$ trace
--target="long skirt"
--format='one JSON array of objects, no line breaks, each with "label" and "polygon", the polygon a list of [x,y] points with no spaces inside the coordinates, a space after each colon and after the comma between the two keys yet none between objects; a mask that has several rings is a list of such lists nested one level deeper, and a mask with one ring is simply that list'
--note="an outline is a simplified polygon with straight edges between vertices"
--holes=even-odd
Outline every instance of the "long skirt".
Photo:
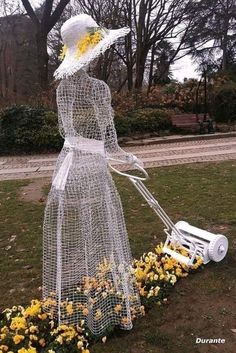
[{"label": "long skirt", "polygon": [[43,233],[43,298],[49,300],[50,306],[59,323],[78,324],[84,319],[84,324],[94,335],[100,335],[109,327],[118,326],[123,329],[129,330],[133,327],[132,320],[141,314],[140,308],[141,304],[132,264],[132,257],[120,198],[108,168],[105,157],[97,153],[91,153],[75,150],[71,153],[63,147],[57,162],[54,179],[69,153],[71,159],[63,188],[58,188],[52,184],[45,210]]}]

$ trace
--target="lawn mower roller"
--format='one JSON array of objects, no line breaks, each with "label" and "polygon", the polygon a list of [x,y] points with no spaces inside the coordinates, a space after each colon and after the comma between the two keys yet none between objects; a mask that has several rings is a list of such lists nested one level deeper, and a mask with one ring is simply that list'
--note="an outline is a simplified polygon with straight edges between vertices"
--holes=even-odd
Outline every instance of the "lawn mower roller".
[{"label": "lawn mower roller", "polygon": [[[202,259],[204,264],[207,264],[210,260],[217,262],[221,261],[226,255],[228,248],[228,240],[224,235],[218,234],[214,234],[191,225],[184,221],[179,221],[175,225],[151,193],[142,182],[149,178],[148,173],[139,164],[135,163],[135,167],[141,171],[144,175],[144,177],[133,175],[119,171],[109,163],[110,168],[117,173],[123,176],[126,176],[140,193],[155,212],[164,224],[165,226],[164,232],[166,233],[167,237],[163,248],[163,252],[169,255],[178,261],[188,266],[192,265],[196,256],[200,256]],[[178,250],[179,246],[180,247],[184,248],[190,256],[183,256]],[[109,159],[112,161],[120,163],[124,163],[123,161],[115,159]]]}]

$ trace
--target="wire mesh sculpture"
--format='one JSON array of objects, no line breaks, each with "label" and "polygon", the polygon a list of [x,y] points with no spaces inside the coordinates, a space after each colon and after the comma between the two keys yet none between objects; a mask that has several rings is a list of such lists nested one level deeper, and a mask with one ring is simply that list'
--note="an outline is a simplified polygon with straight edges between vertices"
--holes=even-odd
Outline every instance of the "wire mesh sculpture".
[{"label": "wire mesh sculpture", "polygon": [[132,257],[123,214],[120,198],[108,168],[107,157],[118,158],[122,160],[132,162],[135,158],[132,154],[128,154],[119,147],[113,120],[113,114],[109,87],[102,81],[90,77],[82,68],[76,73],[68,78],[61,81],[57,89],[57,99],[59,119],[59,129],[61,134],[65,139],[64,145],[59,155],[53,177],[53,181],[45,210],[43,248],[43,298],[51,298],[52,308],[60,323],[71,323],[78,324],[82,319],[93,334],[100,335],[109,326],[117,325],[123,329],[132,329],[132,319],[142,314],[140,299],[132,265]]}]

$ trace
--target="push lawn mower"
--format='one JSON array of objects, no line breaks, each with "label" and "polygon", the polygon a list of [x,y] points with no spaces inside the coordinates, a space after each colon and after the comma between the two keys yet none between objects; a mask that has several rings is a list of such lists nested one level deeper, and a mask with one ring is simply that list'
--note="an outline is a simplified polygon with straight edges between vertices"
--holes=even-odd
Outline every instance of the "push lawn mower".
[{"label": "push lawn mower", "polygon": [[[163,248],[163,252],[169,255],[178,261],[188,266],[192,265],[196,256],[200,256],[205,264],[212,260],[212,261],[219,262],[225,257],[228,249],[228,240],[224,235],[212,233],[193,226],[184,221],[180,221],[174,224],[167,214],[144,184],[142,181],[147,180],[149,177],[147,172],[136,162],[135,167],[141,171],[144,175],[144,177],[133,175],[119,171],[115,167],[110,164],[110,168],[117,173],[123,176],[126,176],[140,193],[159,217],[165,226],[164,232],[166,233],[167,237]],[[187,251],[188,256],[183,255],[177,250],[181,247]],[[122,161],[114,159],[109,159],[118,162],[122,162]]]}]

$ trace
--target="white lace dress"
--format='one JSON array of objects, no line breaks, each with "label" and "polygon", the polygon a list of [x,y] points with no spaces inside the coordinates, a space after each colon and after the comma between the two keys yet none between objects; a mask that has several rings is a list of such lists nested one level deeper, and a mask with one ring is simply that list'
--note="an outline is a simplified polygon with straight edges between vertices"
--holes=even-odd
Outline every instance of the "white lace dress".
[{"label": "white lace dress", "polygon": [[111,157],[126,160],[131,157],[118,146],[111,105],[110,91],[107,85],[102,81],[89,77],[85,71],[81,70],[69,78],[61,81],[57,89],[57,99],[60,131],[65,140],[64,145],[59,155],[53,177],[53,183],[48,197],[45,213],[43,235],[43,299],[51,298],[51,307],[60,323],[78,323],[83,319],[93,334],[100,335],[109,326],[117,325],[123,329],[132,329],[132,319],[141,315],[140,306],[140,299],[132,268],[132,257],[123,214],[120,198],[108,168],[108,162],[107,158]]}]

